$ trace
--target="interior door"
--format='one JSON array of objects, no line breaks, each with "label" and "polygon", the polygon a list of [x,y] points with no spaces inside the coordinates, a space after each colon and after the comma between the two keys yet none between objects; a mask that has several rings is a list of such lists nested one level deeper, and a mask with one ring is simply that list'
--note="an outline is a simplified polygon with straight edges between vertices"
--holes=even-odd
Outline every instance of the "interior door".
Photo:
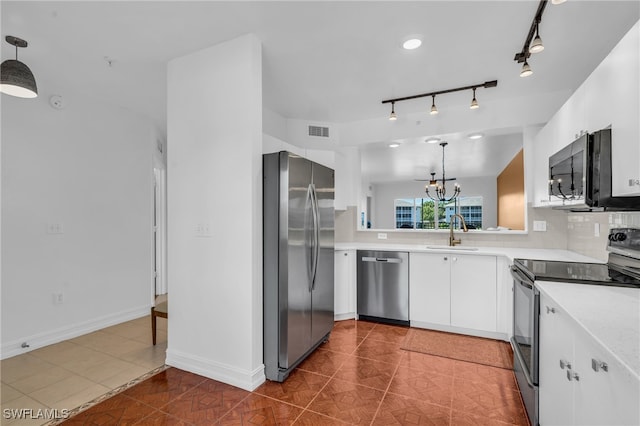
[{"label": "interior door", "polygon": [[319,227],[317,250],[318,256],[312,299],[313,307],[312,330],[312,344],[316,342],[331,331],[334,323],[334,197],[335,178],[333,170],[313,162],[313,183],[316,195]]},{"label": "interior door", "polygon": [[[311,162],[303,158],[287,153],[282,153],[288,158],[280,164],[288,164],[288,184],[286,188],[281,188],[287,192],[280,194],[281,198],[286,205],[281,205],[281,214],[288,215],[288,226],[280,244],[286,244],[286,274],[281,274],[280,297],[286,299],[286,312],[281,312],[280,321],[286,321],[286,333],[281,329],[281,338],[279,362],[281,368],[288,368],[307,352],[311,344],[311,296],[309,274],[309,258],[310,252],[309,237],[313,224],[311,207],[312,201],[309,195],[309,186],[311,182],[312,173]],[[286,340],[282,339],[286,335]]]}]

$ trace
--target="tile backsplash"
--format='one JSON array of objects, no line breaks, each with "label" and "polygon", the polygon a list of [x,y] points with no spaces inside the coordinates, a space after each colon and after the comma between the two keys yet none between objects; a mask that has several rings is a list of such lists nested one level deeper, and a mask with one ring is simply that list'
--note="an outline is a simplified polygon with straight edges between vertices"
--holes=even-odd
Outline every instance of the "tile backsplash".
[{"label": "tile backsplash", "polygon": [[[526,234],[516,234],[476,233],[460,234],[457,230],[455,235],[463,240],[463,245],[482,246],[543,248],[566,249],[606,262],[608,255],[606,250],[608,233],[610,228],[631,227],[640,228],[640,212],[617,212],[577,213],[541,208],[528,207],[528,227],[530,231]],[[383,243],[396,244],[448,244],[448,232],[419,232],[403,230],[395,231],[388,230],[382,231],[387,234],[387,240],[379,240],[376,231],[358,231],[356,226],[358,214],[356,208],[352,206],[343,211],[336,211],[336,226],[335,242]],[[546,222],[547,230],[543,232],[532,231],[534,220]]]}]

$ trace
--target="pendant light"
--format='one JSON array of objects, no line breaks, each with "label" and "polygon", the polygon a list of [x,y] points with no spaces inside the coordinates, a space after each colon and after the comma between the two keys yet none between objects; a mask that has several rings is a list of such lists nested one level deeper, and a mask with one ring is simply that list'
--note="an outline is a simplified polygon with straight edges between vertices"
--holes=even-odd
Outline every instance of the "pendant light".
[{"label": "pendant light", "polygon": [[38,96],[36,82],[32,72],[28,66],[18,60],[18,47],[22,48],[26,48],[28,44],[25,40],[12,36],[6,36],[5,40],[10,44],[15,46],[16,50],[16,59],[2,62],[1,67],[0,91],[9,95],[24,98],[34,98]]},{"label": "pendant light", "polygon": [[438,114],[438,110],[435,104],[435,95],[432,95],[432,106],[430,112],[431,115],[435,115]]},{"label": "pendant light", "polygon": [[394,109],[395,102],[392,102],[392,110],[389,119],[390,121],[394,121],[397,120],[397,116]]},{"label": "pendant light", "polygon": [[479,105],[477,101],[475,93],[476,93],[476,88],[473,88],[473,98],[471,102],[470,109],[478,109],[479,107]]},{"label": "pendant light", "polygon": [[531,44],[529,48],[529,52],[532,53],[538,53],[543,51],[544,50],[544,46],[541,39],[539,35],[539,21],[536,25],[536,35]]},{"label": "pendant light", "polygon": [[533,74],[533,72],[531,68],[526,59],[525,60],[523,66],[520,73],[520,77],[527,77]]}]

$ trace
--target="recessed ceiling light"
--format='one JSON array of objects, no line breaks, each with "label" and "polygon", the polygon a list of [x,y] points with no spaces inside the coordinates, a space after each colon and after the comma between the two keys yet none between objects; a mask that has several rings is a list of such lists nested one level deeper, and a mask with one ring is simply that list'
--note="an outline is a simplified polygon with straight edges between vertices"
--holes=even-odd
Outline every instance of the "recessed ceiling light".
[{"label": "recessed ceiling light", "polygon": [[403,42],[403,48],[407,50],[411,50],[416,49],[421,46],[422,42],[422,40],[418,38],[411,38]]},{"label": "recessed ceiling light", "polygon": [[484,137],[484,134],[482,133],[473,133],[468,135],[469,139],[475,140],[480,139]]},{"label": "recessed ceiling light", "polygon": [[398,143],[392,143],[388,145],[391,148],[396,148],[400,146],[400,144]]},{"label": "recessed ceiling light", "polygon": [[552,4],[557,5],[564,3],[567,0],[551,0]]},{"label": "recessed ceiling light", "polygon": [[433,144],[440,142],[441,139],[436,137],[430,137],[425,140],[426,143]]}]

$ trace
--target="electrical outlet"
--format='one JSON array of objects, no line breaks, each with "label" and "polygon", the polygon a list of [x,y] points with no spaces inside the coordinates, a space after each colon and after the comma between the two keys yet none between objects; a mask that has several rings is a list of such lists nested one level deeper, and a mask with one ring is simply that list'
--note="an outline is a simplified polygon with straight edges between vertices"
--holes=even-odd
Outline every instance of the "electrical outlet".
[{"label": "electrical outlet", "polygon": [[59,293],[53,293],[52,296],[53,300],[53,304],[60,304],[64,303],[64,294],[61,292],[57,292]]},{"label": "electrical outlet", "polygon": [[196,225],[196,236],[202,238],[211,238],[213,235],[211,226],[207,223],[201,223]]},{"label": "electrical outlet", "polygon": [[64,232],[64,228],[63,224],[59,223],[47,223],[46,230],[47,234],[63,234]]},{"label": "electrical outlet", "polygon": [[534,231],[545,232],[547,223],[546,221],[535,221],[534,219],[533,224],[533,229]]},{"label": "electrical outlet", "polygon": [[385,233],[378,233],[377,236],[378,239],[381,239],[386,240],[387,238],[387,234]]}]

